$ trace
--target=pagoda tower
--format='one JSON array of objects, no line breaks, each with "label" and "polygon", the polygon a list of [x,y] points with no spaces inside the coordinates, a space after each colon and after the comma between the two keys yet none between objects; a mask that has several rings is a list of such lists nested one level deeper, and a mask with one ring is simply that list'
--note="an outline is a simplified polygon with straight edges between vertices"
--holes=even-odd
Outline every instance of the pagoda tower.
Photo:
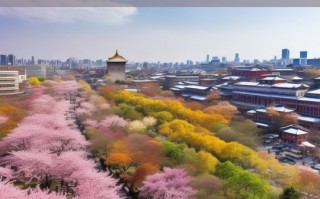
[{"label": "pagoda tower", "polygon": [[115,53],[111,58],[110,56],[106,62],[107,62],[107,71],[108,79],[109,79],[114,82],[114,81],[119,80],[125,80],[126,76],[125,75],[125,67],[128,60],[127,60],[117,52],[119,51],[117,49]]}]

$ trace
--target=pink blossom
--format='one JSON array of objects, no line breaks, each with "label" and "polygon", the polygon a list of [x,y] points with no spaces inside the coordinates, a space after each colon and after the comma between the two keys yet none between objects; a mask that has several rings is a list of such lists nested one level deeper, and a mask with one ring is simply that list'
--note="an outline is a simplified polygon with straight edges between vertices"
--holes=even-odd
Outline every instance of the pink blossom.
[{"label": "pink blossom", "polygon": [[22,190],[15,187],[14,186],[14,185],[8,182],[0,182],[0,197],[4,199],[67,199],[65,198],[67,197],[58,195],[55,193],[51,193],[51,194],[42,191],[38,188],[34,190],[28,191],[30,190]]},{"label": "pink blossom", "polygon": [[15,151],[10,154],[11,155],[3,157],[1,160],[2,163],[10,166],[11,167],[16,167],[17,169],[14,173],[15,176],[20,176],[22,173],[25,177],[29,178],[32,178],[43,179],[44,175],[47,174],[52,164],[52,159],[50,154],[46,152],[32,151]]},{"label": "pink blossom", "polygon": [[88,102],[82,102],[81,105],[81,107],[89,112],[93,112],[96,111],[96,108],[94,107],[95,106]]},{"label": "pink blossom", "polygon": [[164,169],[164,173],[158,173],[147,177],[143,184],[143,185],[140,189],[140,196],[146,198],[161,199],[165,198],[166,199],[183,199],[194,198],[196,191],[187,185],[191,182],[191,177],[182,169],[173,169],[166,167]]},{"label": "pink blossom", "polygon": [[111,115],[113,116],[108,116],[103,120],[100,122],[99,127],[99,128],[104,127],[108,127],[115,126],[122,127],[122,128],[126,126],[127,125],[127,121],[120,117],[116,115]]},{"label": "pink blossom", "polygon": [[4,167],[0,167],[0,182],[1,180],[1,179],[5,177],[5,178],[9,179],[7,178],[12,178],[12,170]]},{"label": "pink blossom", "polygon": [[[83,199],[88,198],[114,199],[119,198],[118,192],[120,187],[116,185],[116,180],[106,175],[106,173],[97,173],[95,169],[95,163],[87,158],[88,154],[85,150],[89,144],[78,130],[73,129],[69,127],[70,120],[67,120],[65,113],[70,109],[70,102],[67,100],[56,101],[53,97],[46,95],[42,95],[33,100],[31,115],[27,116],[7,137],[0,141],[0,164],[7,167],[0,167],[0,179],[4,179],[13,181],[18,177],[22,177],[28,180],[36,179],[40,180],[47,176],[53,176],[57,178],[62,178],[70,184],[76,185],[72,188],[75,192],[75,198]],[[22,190],[16,189],[13,185],[0,182],[0,197],[13,198],[49,198],[56,199],[65,197],[55,194],[51,194],[38,188],[31,190]],[[77,90],[78,84],[74,81],[69,81],[69,84],[65,83],[60,83],[53,86],[60,92],[71,92]],[[91,110],[96,107],[87,102],[82,102],[85,111]],[[92,121],[88,121],[90,124],[95,123]],[[4,193],[4,190],[9,193]]]},{"label": "pink blossom", "polygon": [[83,123],[87,126],[97,128],[98,126],[98,122],[96,120],[88,119]]}]

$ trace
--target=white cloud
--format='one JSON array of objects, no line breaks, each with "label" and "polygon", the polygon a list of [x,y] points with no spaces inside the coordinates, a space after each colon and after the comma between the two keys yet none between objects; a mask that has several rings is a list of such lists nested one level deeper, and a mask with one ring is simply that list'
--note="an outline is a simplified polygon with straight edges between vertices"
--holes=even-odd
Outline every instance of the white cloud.
[{"label": "white cloud", "polygon": [[85,22],[109,24],[122,24],[128,20],[130,16],[136,13],[137,9],[134,7],[105,7],[101,8],[95,7],[2,7],[0,10],[0,15],[25,19],[26,20],[39,22],[54,22],[71,23],[80,21],[81,22]]}]

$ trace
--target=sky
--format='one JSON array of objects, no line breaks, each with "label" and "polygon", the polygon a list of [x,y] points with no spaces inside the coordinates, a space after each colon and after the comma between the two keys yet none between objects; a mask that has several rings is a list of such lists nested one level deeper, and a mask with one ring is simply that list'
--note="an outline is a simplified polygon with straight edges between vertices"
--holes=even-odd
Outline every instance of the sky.
[{"label": "sky", "polygon": [[226,56],[229,60],[233,60],[236,52],[240,54],[240,59],[252,59],[269,60],[276,56],[281,58],[281,49],[286,48],[290,49],[290,57],[298,57],[301,50],[308,50],[308,58],[320,57],[320,8],[251,8],[235,7],[221,8],[217,7],[203,8],[190,7],[186,8],[176,7],[94,7],[65,7],[61,8],[53,7],[0,7],[0,54],[14,53],[17,58],[30,58],[34,55],[36,59],[57,59],[64,60],[70,57],[95,59],[106,59],[114,54],[116,48],[128,61],[171,62],[184,62],[188,60],[205,61],[207,53],[211,56]]}]

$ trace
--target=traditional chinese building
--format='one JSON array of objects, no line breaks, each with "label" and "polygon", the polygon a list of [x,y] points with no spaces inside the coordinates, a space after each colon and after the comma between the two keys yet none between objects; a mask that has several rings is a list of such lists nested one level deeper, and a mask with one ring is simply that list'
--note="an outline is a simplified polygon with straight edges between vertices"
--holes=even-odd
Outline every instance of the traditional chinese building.
[{"label": "traditional chinese building", "polygon": [[266,69],[260,67],[246,66],[240,66],[233,68],[229,68],[229,69],[228,73],[232,76],[239,76],[251,81],[255,81],[259,79],[264,75],[272,74],[272,72]]},{"label": "traditional chinese building", "polygon": [[114,82],[114,81],[119,80],[125,80],[126,76],[125,75],[125,69],[127,61],[124,57],[119,54],[117,50],[116,49],[116,53],[113,56],[108,58],[107,63],[107,73],[108,79]]},{"label": "traditional chinese building", "polygon": [[199,79],[199,74],[194,74],[196,75],[190,74],[186,74],[188,75],[168,75],[164,77],[163,85],[163,89],[169,89],[174,86],[178,84],[180,82],[193,82],[197,85],[198,85]]},{"label": "traditional chinese building", "polygon": [[302,126],[296,125],[291,125],[284,127],[280,128],[282,142],[287,143],[298,145],[301,145],[306,143],[307,139],[309,133],[307,129],[303,128]]},{"label": "traditional chinese building", "polygon": [[309,129],[311,134],[316,133],[313,131],[319,131],[320,129],[320,118],[312,117],[299,114],[296,113],[294,109],[286,108],[285,106],[281,105],[275,105],[275,106],[264,108],[266,107],[261,107],[247,111],[246,114],[247,117],[255,122],[258,126],[266,128],[269,128],[274,126],[276,121],[275,120],[268,112],[269,110],[275,111],[282,115],[287,114],[291,115],[297,119],[298,124],[305,128]]},{"label": "traditional chinese building", "polygon": [[[271,84],[273,85],[267,84],[263,84],[256,82],[239,82],[233,85],[232,98],[232,102],[242,107],[247,109],[264,106],[266,107],[275,104],[281,104],[287,106],[285,107],[293,108],[297,109],[299,103],[303,104],[304,99],[303,96],[308,91],[309,86],[302,84],[283,83]],[[319,106],[319,112],[320,108]],[[319,115],[320,116],[320,111]]]},{"label": "traditional chinese building", "polygon": [[[231,101],[241,109],[249,109],[263,107],[268,107],[274,104],[279,104],[291,109],[295,110],[295,112],[299,114],[298,120],[300,125],[312,130],[320,130],[320,89],[308,91],[309,86],[304,84],[284,83],[271,84],[263,84],[256,82],[240,82],[232,85],[232,97]],[[222,91],[221,87],[219,91]]]},{"label": "traditional chinese building", "polygon": [[265,77],[260,80],[260,83],[263,84],[268,84],[273,85],[271,84],[283,83],[287,81],[287,80],[282,78],[278,76],[268,76],[270,77]]},{"label": "traditional chinese building", "polygon": [[212,92],[218,89],[215,88],[210,86],[206,86],[188,85],[177,85],[169,89],[172,91],[176,94],[181,96],[187,99],[198,101],[202,101],[202,102],[206,101],[208,95]]},{"label": "traditional chinese building", "polygon": [[266,107],[268,108],[262,107],[258,108],[248,111],[247,110],[246,116],[250,119],[254,121],[257,125],[257,126],[266,127],[273,127],[277,121],[274,120],[277,119],[273,117],[269,114],[270,112],[268,111],[273,111],[278,112],[278,113],[283,115],[286,114],[295,115],[295,113],[293,109],[291,109],[287,108],[282,105],[274,105],[276,106]]}]

